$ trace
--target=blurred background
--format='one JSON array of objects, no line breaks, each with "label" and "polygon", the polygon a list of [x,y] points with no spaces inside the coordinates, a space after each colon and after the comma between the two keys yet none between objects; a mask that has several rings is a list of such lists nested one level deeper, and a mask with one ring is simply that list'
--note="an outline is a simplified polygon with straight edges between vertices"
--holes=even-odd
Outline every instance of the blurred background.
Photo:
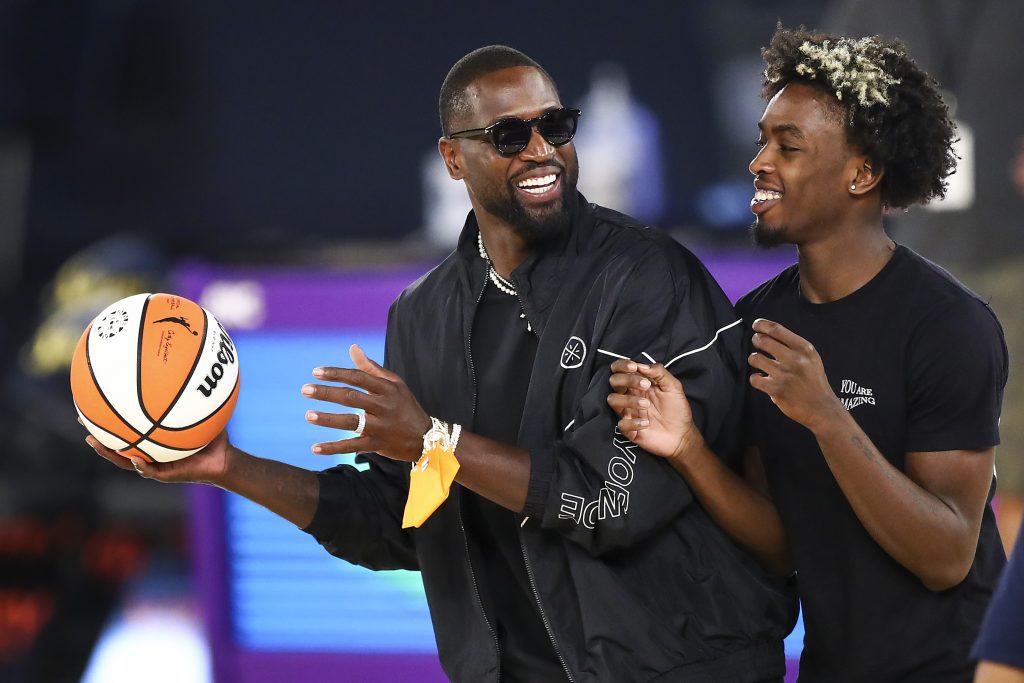
[{"label": "blurred background", "polygon": [[[331,465],[312,458],[298,390],[313,365],[344,360],[346,346],[357,340],[380,356],[382,326],[389,299],[451,249],[469,207],[462,185],[448,179],[437,152],[437,89],[453,62],[475,47],[500,42],[521,49],[545,66],[558,83],[564,103],[584,110],[579,132],[580,188],[588,198],[661,226],[703,257],[733,299],[793,260],[791,251],[755,252],[748,242],[751,160],[760,110],[760,52],[778,21],[850,33],[896,35],[942,85],[961,127],[961,168],[944,203],[889,216],[893,237],[943,264],[994,305],[1005,327],[1012,360],[1024,350],[1024,65],[1011,48],[1024,17],[1021,0],[741,0],[481,6],[460,0],[432,7],[425,3],[183,0],[1,0],[0,5],[0,531],[0,681],[216,681],[299,680],[435,680],[433,641],[416,575],[375,576],[326,557],[302,534],[217,491],[158,485],[113,468],[85,446],[67,387],[70,353],[91,318],[113,300],[141,291],[175,291],[202,301],[236,337],[245,381],[231,433],[240,446],[316,468]],[[1024,490],[1024,390],[1014,374],[1006,394],[998,459],[1000,523],[1007,544],[1016,536]]]}]

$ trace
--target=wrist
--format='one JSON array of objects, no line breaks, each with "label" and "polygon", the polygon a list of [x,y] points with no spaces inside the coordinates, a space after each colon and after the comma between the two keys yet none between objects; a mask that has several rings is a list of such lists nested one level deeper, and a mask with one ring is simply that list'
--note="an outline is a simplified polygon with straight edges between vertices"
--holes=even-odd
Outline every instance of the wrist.
[{"label": "wrist", "polygon": [[815,411],[805,425],[817,439],[827,438],[830,433],[844,424],[846,420],[851,419],[849,413],[839,399],[833,394],[828,400],[824,402],[819,410]]},{"label": "wrist", "polygon": [[244,480],[246,476],[244,472],[247,462],[253,461],[254,457],[230,444],[225,445],[222,467],[217,471],[212,472],[203,482],[227,490],[232,491],[236,490],[235,481]]},{"label": "wrist", "polygon": [[688,470],[699,453],[705,449],[705,443],[702,435],[696,427],[691,425],[690,429],[687,430],[680,439],[673,454],[669,457],[676,469]]}]

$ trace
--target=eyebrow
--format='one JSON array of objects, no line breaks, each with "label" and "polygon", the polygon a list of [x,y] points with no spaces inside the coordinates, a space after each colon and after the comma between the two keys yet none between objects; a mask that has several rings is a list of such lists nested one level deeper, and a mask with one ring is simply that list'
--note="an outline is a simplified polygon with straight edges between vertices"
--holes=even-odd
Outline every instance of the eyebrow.
[{"label": "eyebrow", "polygon": [[[780,123],[771,127],[771,131],[777,135],[787,133],[803,140],[808,138],[797,125],[790,123]],[[758,124],[758,128],[761,128],[761,124]]]}]

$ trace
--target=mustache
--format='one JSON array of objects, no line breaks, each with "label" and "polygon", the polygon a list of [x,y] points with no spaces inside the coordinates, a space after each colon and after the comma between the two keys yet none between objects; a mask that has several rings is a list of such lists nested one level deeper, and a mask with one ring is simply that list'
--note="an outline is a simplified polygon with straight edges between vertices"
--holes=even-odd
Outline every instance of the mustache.
[{"label": "mustache", "polygon": [[510,178],[510,182],[515,183],[522,177],[538,169],[549,169],[553,168],[558,169],[559,174],[566,174],[566,167],[560,162],[553,160],[542,163],[529,161],[523,163],[527,166]]}]

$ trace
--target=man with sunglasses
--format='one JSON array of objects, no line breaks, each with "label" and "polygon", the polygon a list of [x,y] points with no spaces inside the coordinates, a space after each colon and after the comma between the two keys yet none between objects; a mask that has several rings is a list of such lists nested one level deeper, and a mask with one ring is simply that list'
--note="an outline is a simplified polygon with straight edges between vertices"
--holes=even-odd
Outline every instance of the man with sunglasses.
[{"label": "man with sunglasses", "polygon": [[[712,523],[670,465],[621,439],[605,397],[611,360],[639,355],[674,363],[687,382],[702,427],[723,454],[735,453],[742,364],[737,320],[725,296],[697,259],[670,238],[615,212],[588,203],[576,192],[577,158],[571,142],[581,112],[563,107],[551,77],[537,63],[513,49],[495,45],[472,52],[453,66],[440,91],[440,152],[451,178],[464,181],[473,206],[455,252],[398,297],[390,312],[383,368],[352,347],[353,368],[317,368],[318,379],[350,385],[309,384],[302,391],[312,398],[362,410],[364,414],[310,411],[306,418],[319,426],[356,431],[356,438],[316,444],[314,453],[360,452],[365,471],[344,465],[316,474],[242,453],[221,438],[191,458],[168,464],[136,463],[143,475],[163,480],[204,480],[238,492],[291,520],[338,557],[375,569],[403,568],[422,572],[443,668],[456,681],[779,681],[784,673],[782,638],[791,626],[795,607],[787,587],[767,576]],[[459,466],[448,496],[412,529],[402,524],[407,505],[418,499],[418,477],[452,456]],[[429,439],[442,445],[428,453],[422,444]]]}]

